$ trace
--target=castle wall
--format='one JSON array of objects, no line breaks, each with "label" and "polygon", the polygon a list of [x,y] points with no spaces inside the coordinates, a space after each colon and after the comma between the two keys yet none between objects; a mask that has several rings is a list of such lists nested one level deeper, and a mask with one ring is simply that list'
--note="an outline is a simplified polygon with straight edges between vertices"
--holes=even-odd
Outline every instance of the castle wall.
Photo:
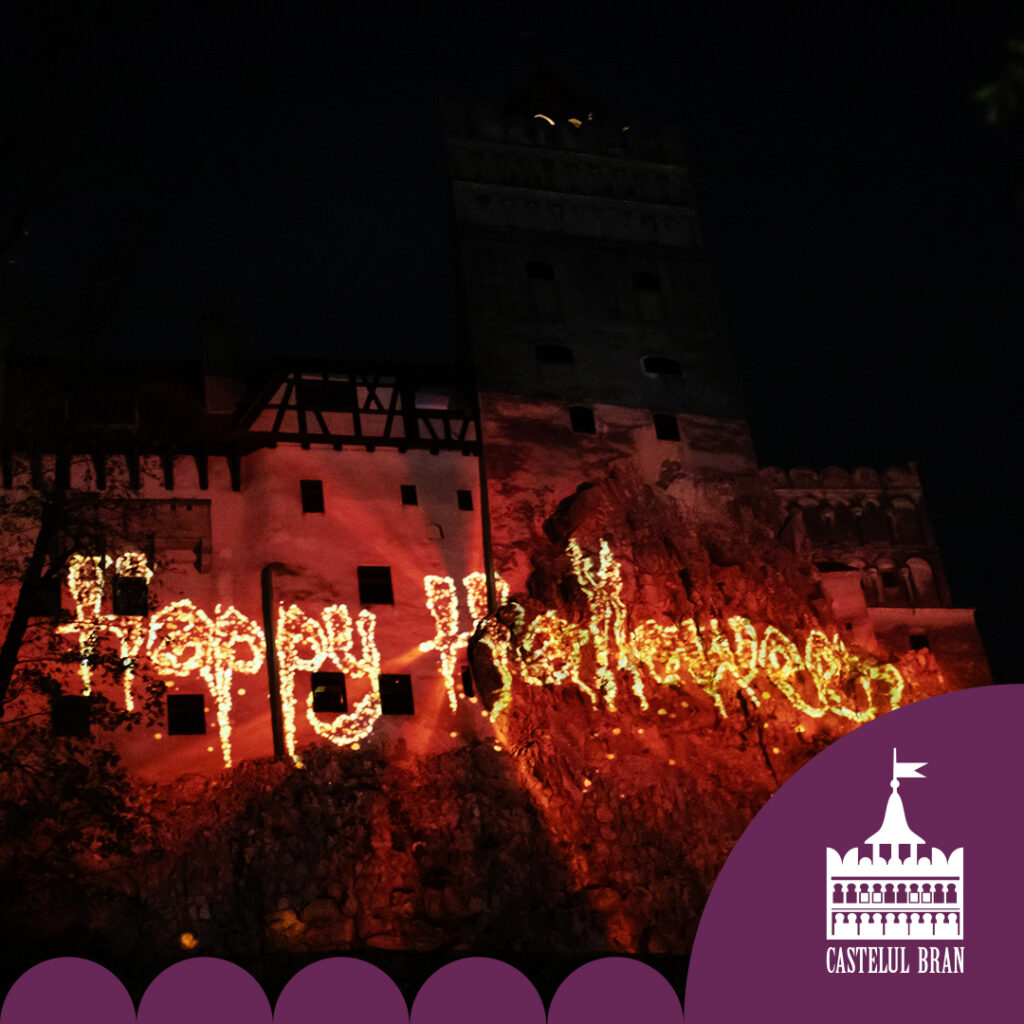
[{"label": "castle wall", "polygon": [[[424,583],[430,575],[452,581],[458,604],[457,631],[472,627],[464,579],[483,570],[478,460],[455,452],[337,451],[283,445],[253,453],[242,461],[241,490],[233,491],[226,462],[212,459],[208,489],[200,489],[192,459],[176,459],[174,492],[164,489],[157,461],[148,460],[138,494],[111,487],[101,495],[107,556],[113,559],[128,550],[143,552],[154,574],[148,588],[148,617],[113,615],[114,567],[106,566],[96,653],[117,657],[120,643],[108,627],[128,624],[142,639],[135,691],[140,700],[145,678],[162,678],[170,695],[201,694],[205,700],[205,735],[170,735],[164,713],[145,728],[112,734],[128,766],[147,778],[171,778],[189,771],[216,775],[224,766],[227,743],[232,761],[273,755],[269,681],[263,654],[265,569],[269,568],[275,610],[295,606],[302,611],[283,632],[304,631],[307,617],[322,624],[323,609],[344,604],[352,621],[351,658],[377,653],[379,673],[410,675],[414,715],[381,715],[372,730],[419,753],[447,749],[473,734],[473,719],[452,713],[437,651],[419,649],[439,632]],[[261,662],[258,672],[234,671],[230,683],[229,736],[217,724],[218,701],[200,667],[184,674],[147,656],[163,638],[173,647],[194,640],[213,663]],[[72,652],[89,630],[74,630],[75,601],[65,579],[62,591],[64,636],[55,636],[56,620],[35,619],[33,636]],[[231,608],[241,616],[229,628],[256,641],[227,654],[210,652],[216,641],[196,618],[200,611],[215,623]],[[312,681],[308,667],[294,672],[295,747],[322,741],[307,719],[306,704]],[[394,603],[361,603],[358,566],[389,568]],[[89,672],[95,690],[124,705],[123,680],[106,663]],[[370,691],[369,670],[351,664],[345,678],[349,712]],[[192,603],[187,613],[192,631],[186,634],[176,618],[149,635],[162,610],[182,600]],[[303,512],[302,481],[320,481],[324,512]],[[312,656],[308,645],[288,648],[278,638],[277,651],[283,677],[289,655],[306,665]],[[66,693],[82,693],[82,671],[76,665],[61,671]],[[360,612],[372,612],[375,627],[372,645],[363,644],[358,627]],[[415,486],[417,505],[403,505],[401,487]],[[316,714],[324,729],[330,729],[335,713]],[[75,483],[88,485],[79,459]],[[449,673],[461,688],[461,671],[457,665]],[[117,460],[111,459],[109,472],[118,477]],[[340,671],[329,659],[321,668]]]}]

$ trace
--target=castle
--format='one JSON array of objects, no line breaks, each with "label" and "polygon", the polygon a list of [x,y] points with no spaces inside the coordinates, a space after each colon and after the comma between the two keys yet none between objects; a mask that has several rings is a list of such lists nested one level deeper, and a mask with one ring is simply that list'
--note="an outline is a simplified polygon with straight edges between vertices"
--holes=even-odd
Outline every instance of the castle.
[{"label": "castle", "polygon": [[[213,773],[243,758],[289,754],[317,739],[353,745],[378,730],[412,750],[435,751],[491,731],[474,687],[467,646],[478,622],[529,585],[537,539],[559,505],[609,476],[661,492],[698,517],[708,495],[766,487],[784,510],[786,543],[815,562],[820,592],[816,612],[836,625],[835,643],[890,659],[910,651],[927,655],[950,686],[987,682],[987,669],[970,610],[953,608],[914,469],[758,470],[705,260],[681,150],[674,135],[601,121],[572,96],[552,95],[544,109],[506,114],[450,107],[445,122],[465,326],[459,367],[310,365],[295,358],[242,379],[224,364],[213,339],[203,372],[146,368],[10,366],[5,379],[2,485],[17,520],[59,495],[64,523],[48,541],[21,600],[33,633],[58,633],[79,652],[77,677],[52,706],[56,734],[86,735],[93,690],[113,687],[132,711],[136,669],[146,663],[165,681],[164,721],[132,736],[122,753],[146,777],[168,779],[187,771]],[[637,565],[630,586],[650,614],[678,622],[688,580],[658,580],[653,568]]]},{"label": "castle", "polygon": [[140,795],[126,834],[88,816],[84,844],[57,876],[31,840],[6,847],[21,958],[93,932],[128,966],[137,948],[247,958],[354,950],[513,955],[687,954],[708,892],[732,844],[773,791],[816,751],[864,721],[931,694],[991,681],[971,610],[953,607],[914,469],[758,469],[708,271],[680,147],[673,133],[610,122],[570,95],[544,94],[502,111],[449,107],[445,118],[463,332],[456,366],[314,363],[284,355],[276,366],[232,365],[223,333],[212,329],[203,366],[54,365],[14,359],[4,369],[0,468],[5,546],[5,729],[58,754],[76,777],[88,754],[112,743]]}]

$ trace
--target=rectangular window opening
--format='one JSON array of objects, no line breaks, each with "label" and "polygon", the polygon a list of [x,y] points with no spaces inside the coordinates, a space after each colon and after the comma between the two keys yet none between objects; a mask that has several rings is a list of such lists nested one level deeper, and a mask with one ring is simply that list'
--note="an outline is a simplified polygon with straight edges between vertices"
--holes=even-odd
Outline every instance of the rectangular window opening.
[{"label": "rectangular window opening", "polygon": [[656,435],[657,439],[663,440],[676,441],[680,441],[680,436],[677,419],[673,414],[654,413],[653,416]]},{"label": "rectangular window opening", "polygon": [[414,708],[411,679],[410,675],[393,674],[379,676],[379,687],[382,715],[414,715]]},{"label": "rectangular window opening", "polygon": [[311,690],[313,698],[312,710],[316,713],[337,714],[347,713],[347,701],[344,672],[319,671],[311,673]]},{"label": "rectangular window opening", "polygon": [[464,511],[472,511],[474,506],[473,503],[473,496],[471,490],[463,490],[461,489],[457,491],[457,508]]},{"label": "rectangular window opening", "polygon": [[402,505],[407,506],[418,506],[418,499],[417,490],[415,485],[400,485]]},{"label": "rectangular window opening", "polygon": [[169,735],[202,735],[206,733],[205,700],[203,694],[171,694],[166,696],[167,706],[167,730]]},{"label": "rectangular window opening", "polygon": [[569,409],[571,426],[574,432],[592,434],[596,433],[596,425],[593,410],[589,408],[580,406],[574,406]]},{"label": "rectangular window opening", "polygon": [[322,480],[301,480],[300,484],[302,507],[303,513],[321,513],[325,512]]},{"label": "rectangular window opening", "polygon": [[385,604],[394,605],[394,600],[390,567],[384,566],[358,566],[357,572],[360,602],[365,605],[372,604]]}]

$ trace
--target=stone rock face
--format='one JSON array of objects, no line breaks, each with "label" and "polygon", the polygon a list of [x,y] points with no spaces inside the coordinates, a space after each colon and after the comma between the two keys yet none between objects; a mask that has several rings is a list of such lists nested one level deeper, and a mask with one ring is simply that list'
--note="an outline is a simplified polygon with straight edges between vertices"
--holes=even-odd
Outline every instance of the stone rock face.
[{"label": "stone rock face", "polygon": [[774,790],[814,753],[864,719],[892,707],[895,678],[900,704],[950,688],[924,652],[902,656],[830,645],[836,633],[807,553],[785,539],[784,518],[768,482],[754,475],[728,478],[666,474],[654,485],[620,468],[560,500],[521,555],[530,561],[526,584],[479,629],[471,650],[475,676],[497,738],[426,757],[370,741],[359,751],[316,748],[303,753],[304,771],[270,761],[243,763],[213,782],[194,777],[177,786],[139,790],[134,796],[139,824],[131,847],[97,858],[92,869],[79,871],[73,897],[25,889],[9,899],[8,914],[25,923],[18,940],[28,949],[80,934],[85,920],[112,959],[142,948],[175,957],[191,936],[198,954],[234,957],[368,950],[686,954],[709,890],[733,843]]}]

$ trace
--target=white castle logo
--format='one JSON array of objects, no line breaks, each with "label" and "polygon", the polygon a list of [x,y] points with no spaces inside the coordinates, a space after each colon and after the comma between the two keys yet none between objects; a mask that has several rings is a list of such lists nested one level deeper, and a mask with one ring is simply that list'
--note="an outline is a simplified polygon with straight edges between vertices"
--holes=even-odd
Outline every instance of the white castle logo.
[{"label": "white castle logo", "polygon": [[[899,791],[900,778],[925,778],[918,770],[926,763],[898,762],[894,748],[891,790],[881,828],[863,842],[872,848],[872,857],[860,857],[858,846],[841,856],[836,849],[827,848],[827,939],[962,939],[964,896],[963,873],[963,848],[958,848],[948,856],[933,846],[929,856],[918,856],[918,848],[926,842],[909,828]],[[901,859],[901,849],[909,847],[909,855]],[[882,853],[888,847],[888,859]]]}]

